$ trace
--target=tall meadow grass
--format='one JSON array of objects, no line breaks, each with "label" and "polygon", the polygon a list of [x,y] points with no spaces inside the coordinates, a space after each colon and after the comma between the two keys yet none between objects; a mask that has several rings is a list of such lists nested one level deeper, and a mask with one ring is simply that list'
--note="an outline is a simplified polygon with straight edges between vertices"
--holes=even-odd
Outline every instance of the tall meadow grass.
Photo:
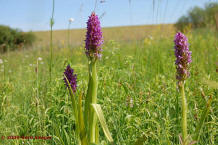
[{"label": "tall meadow grass", "polygon": [[[177,100],[178,96],[176,80],[175,78],[176,70],[174,63],[175,59],[173,45],[174,33],[168,36],[152,35],[152,39],[145,37],[147,40],[141,39],[137,39],[133,41],[118,41],[114,40],[106,41],[103,47],[103,54],[102,59],[98,64],[98,102],[102,107],[103,112],[115,143],[119,145],[130,145],[135,143],[137,139],[141,137],[145,138],[144,144],[179,144],[179,136],[181,133],[181,102]],[[78,92],[86,92],[88,84],[87,59],[84,53],[84,49],[80,46],[64,50],[61,46],[53,48],[53,66],[52,77],[53,83],[49,86],[49,70],[47,69],[50,63],[50,50],[43,46],[36,49],[13,52],[9,52],[5,78],[9,78],[11,81],[6,81],[3,76],[4,72],[0,71],[0,135],[7,137],[12,135],[21,136],[52,136],[52,140],[0,140],[0,144],[40,144],[44,145],[57,144],[77,144],[75,132],[76,127],[71,106],[63,80],[63,73],[66,65],[69,64],[76,70],[78,81]],[[186,82],[187,87],[185,89],[188,105],[187,120],[188,130],[188,134],[195,134],[196,127],[201,117],[201,115],[210,96],[214,98],[213,99],[210,110],[199,135],[199,144],[204,145],[217,143],[217,89],[204,82],[209,81],[217,81],[217,37],[214,31],[201,29],[185,34],[189,38],[190,48],[192,52],[192,64],[190,70],[191,74],[189,79]],[[101,144],[107,144],[108,142],[103,132],[102,128],[99,128],[99,135]],[[5,60],[7,54],[2,54],[0,58]],[[43,60],[37,62],[39,56]],[[75,53],[71,53],[73,48]],[[0,63],[0,68],[4,65]]]}]

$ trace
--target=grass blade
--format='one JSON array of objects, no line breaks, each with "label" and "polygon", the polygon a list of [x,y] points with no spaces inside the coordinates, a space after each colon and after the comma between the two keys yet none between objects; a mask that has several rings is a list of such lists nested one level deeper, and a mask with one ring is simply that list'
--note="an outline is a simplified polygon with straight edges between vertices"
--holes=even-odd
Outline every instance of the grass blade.
[{"label": "grass blade", "polygon": [[197,125],[196,129],[196,133],[194,139],[196,142],[199,138],[200,134],[204,121],[207,116],[209,112],[212,100],[212,97],[210,97],[207,103],[203,112],[202,113],[199,123]]}]

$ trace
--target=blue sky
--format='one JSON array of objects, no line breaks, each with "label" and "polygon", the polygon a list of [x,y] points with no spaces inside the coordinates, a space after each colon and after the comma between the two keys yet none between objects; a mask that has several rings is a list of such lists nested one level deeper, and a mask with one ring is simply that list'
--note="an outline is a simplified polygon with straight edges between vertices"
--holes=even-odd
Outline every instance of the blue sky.
[{"label": "blue sky", "polygon": [[[95,9],[95,4],[95,0],[55,0],[55,8],[54,21],[55,19],[54,29],[66,29],[68,25],[68,21],[71,17],[75,19],[70,28],[85,28],[87,19],[90,14],[94,9],[100,17],[104,12],[105,14],[101,19],[101,25],[104,27],[131,25],[158,24],[163,23],[175,23],[178,18],[183,15],[187,13],[189,9],[195,6],[203,7],[205,3],[210,2],[218,2],[218,0],[153,0],[107,0],[103,3],[100,3],[101,0],[98,0],[97,6]],[[24,31],[28,31],[49,30],[49,21],[51,16],[52,6],[52,0],[0,0],[0,24],[8,25],[14,28],[18,28]]]}]

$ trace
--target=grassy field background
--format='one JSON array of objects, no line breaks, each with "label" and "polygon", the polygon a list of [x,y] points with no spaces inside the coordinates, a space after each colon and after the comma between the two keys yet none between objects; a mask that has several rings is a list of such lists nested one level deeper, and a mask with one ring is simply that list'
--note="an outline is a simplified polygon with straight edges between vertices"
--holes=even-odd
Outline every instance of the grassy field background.
[{"label": "grassy field background", "polygon": [[[159,36],[157,35],[163,36],[167,36],[173,32],[175,30],[173,25],[171,24],[163,24],[159,25],[150,25],[132,26],[112,27],[104,28],[102,29],[105,42],[106,41],[112,40],[119,41],[127,41],[142,40],[147,37],[154,35]],[[70,44],[74,46],[82,45],[84,43],[86,31],[85,29],[70,29],[69,36],[70,38]],[[57,45],[68,45],[68,32],[69,30],[54,30],[53,35],[54,43]],[[37,37],[37,42],[35,43],[40,46],[45,45],[49,45],[50,37],[50,32],[48,31],[40,31],[38,32],[34,32]]]},{"label": "grassy field background", "polygon": [[[141,26],[108,28],[104,28],[103,33],[105,40],[103,47],[103,55],[102,59],[98,64],[98,72],[99,84],[98,97],[107,121],[108,126],[114,140],[117,145],[133,145],[137,138],[144,136],[146,145],[162,145],[179,144],[179,136],[181,133],[181,106],[176,85],[175,75],[176,71],[174,63],[175,59],[174,54],[174,36],[176,32],[172,25],[159,25],[157,26]],[[67,30],[54,31],[54,61],[52,75],[52,83],[49,85],[49,49],[48,45],[49,41],[49,32],[34,32],[38,37],[38,42],[34,45],[33,49],[11,52],[0,56],[4,63],[0,65],[0,135],[7,137],[12,135],[21,136],[52,136],[52,140],[0,140],[0,144],[4,145],[33,144],[41,145],[62,144],[76,144],[74,134],[75,126],[68,94],[63,81],[63,72],[67,64],[70,64],[78,76],[78,91],[76,96],[86,93],[88,77],[87,63],[87,59],[84,53],[84,48],[85,30],[71,30],[70,35],[71,47],[67,48]],[[188,102],[188,132],[190,136],[195,135],[195,127],[199,120],[201,114],[209,97],[212,96],[213,100],[211,108],[200,136],[199,145],[214,145],[218,143],[217,133],[218,129],[217,118],[218,114],[217,101],[217,89],[207,85],[206,80],[214,81],[218,81],[217,72],[218,39],[216,31],[208,29],[201,29],[192,31],[186,33],[190,44],[190,50],[192,51],[191,76],[187,81],[185,90]],[[107,141],[103,134],[102,128],[100,130],[101,143],[106,145]],[[38,60],[39,56],[42,60]]]}]

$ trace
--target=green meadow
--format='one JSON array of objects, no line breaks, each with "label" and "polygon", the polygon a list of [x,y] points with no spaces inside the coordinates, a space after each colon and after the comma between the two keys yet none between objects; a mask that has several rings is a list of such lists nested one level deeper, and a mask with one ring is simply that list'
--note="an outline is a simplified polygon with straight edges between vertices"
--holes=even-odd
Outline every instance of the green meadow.
[{"label": "green meadow", "polygon": [[[139,26],[125,27],[103,28],[104,43],[103,46],[103,55],[97,66],[99,84],[97,93],[98,101],[102,108],[109,130],[116,145],[134,145],[138,138],[142,138],[145,145],[177,145],[182,132],[181,125],[181,99],[178,93],[176,75],[175,59],[174,52],[174,38],[176,31],[172,25],[152,25],[150,26]],[[64,70],[69,63],[77,75],[78,90],[74,97],[85,96],[87,90],[88,78],[88,68],[84,45],[85,35],[86,29],[78,30],[74,29],[70,31],[70,42],[67,41],[67,30],[60,30],[54,31],[54,43],[52,73],[52,80],[50,84],[49,79],[49,64],[50,60],[49,41],[49,32],[33,32],[37,35],[37,40],[31,49],[9,52],[0,55],[3,62],[0,67],[0,144],[5,145],[75,145],[76,143],[74,118],[70,98],[63,80],[63,74]],[[212,103],[200,134],[199,145],[214,145],[218,143],[218,102],[217,98],[218,94],[217,90],[218,72],[218,39],[217,30],[204,28],[185,32],[192,52],[192,61],[190,70],[191,76],[186,80],[185,89],[188,105],[188,134],[191,139],[196,132],[195,130],[198,123],[209,98],[212,97]],[[9,136],[33,136],[52,137],[49,139],[10,139]],[[108,144],[108,142],[100,126],[100,143],[104,145]]]}]

